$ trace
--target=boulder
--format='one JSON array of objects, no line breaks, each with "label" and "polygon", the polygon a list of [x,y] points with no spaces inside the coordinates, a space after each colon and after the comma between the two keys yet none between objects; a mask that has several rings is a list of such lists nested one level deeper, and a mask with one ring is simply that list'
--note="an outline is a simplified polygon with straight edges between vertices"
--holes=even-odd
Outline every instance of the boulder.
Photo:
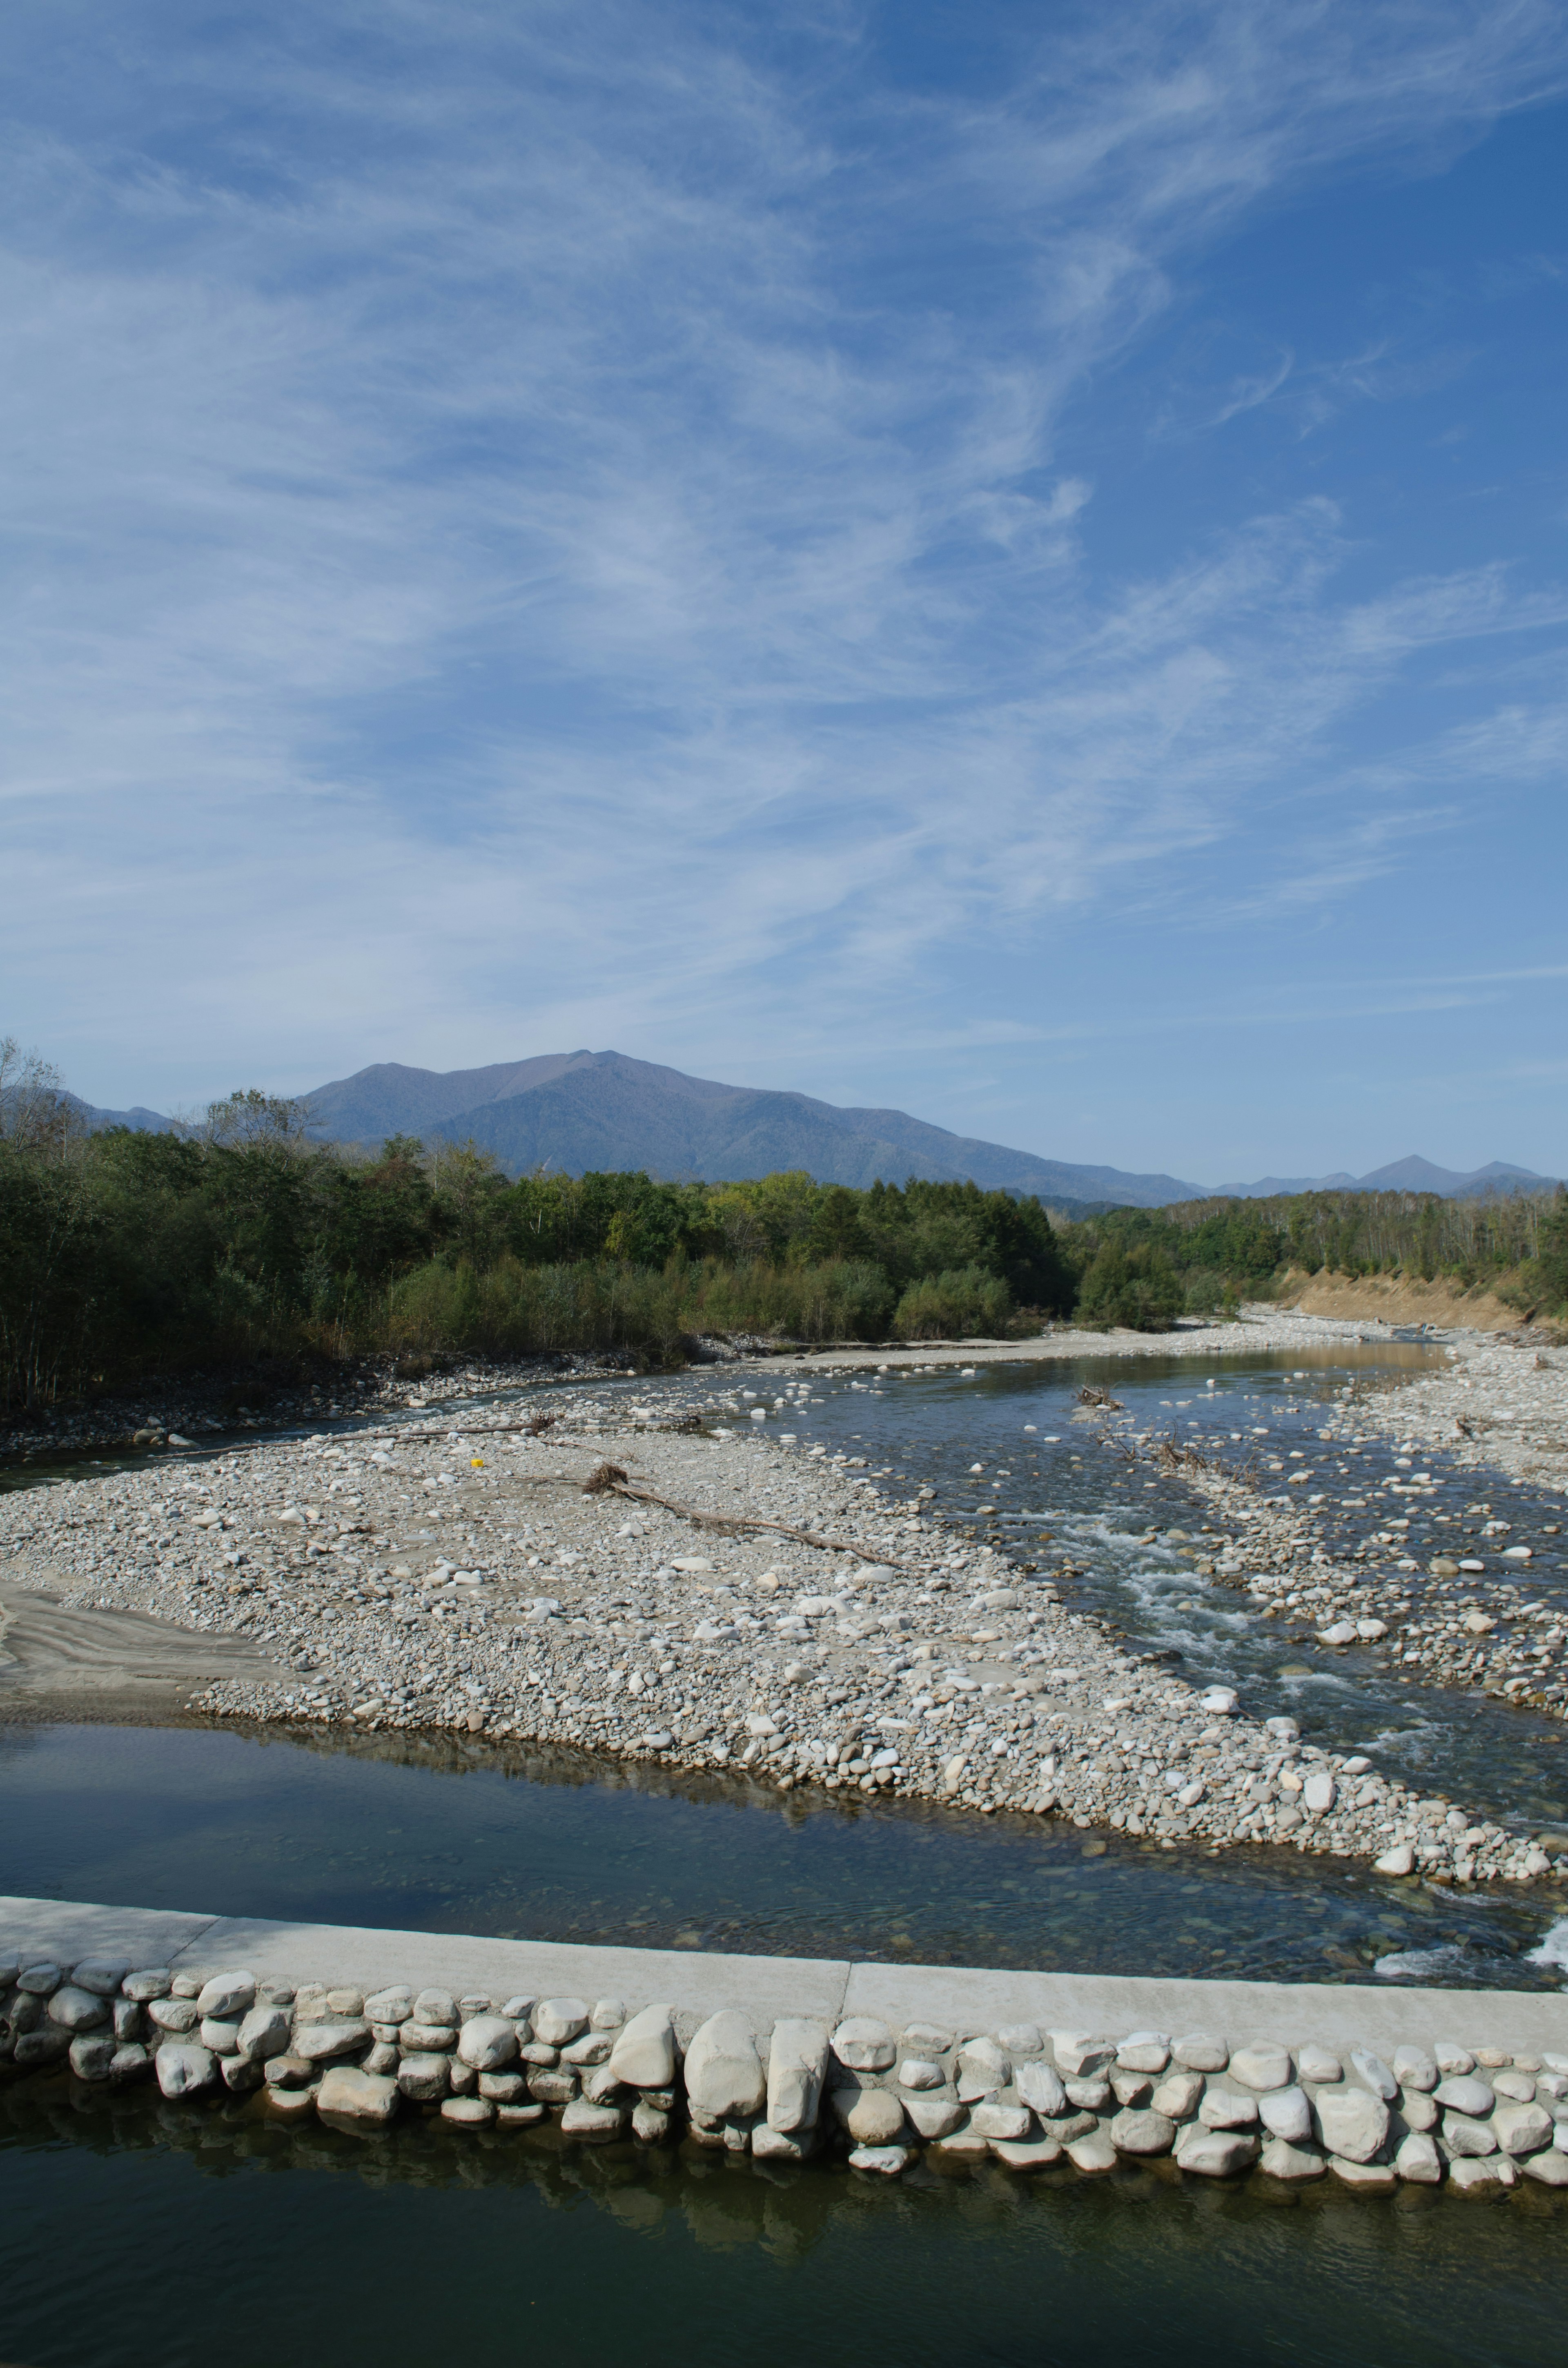
[{"label": "boulder", "polygon": [[1293,2085],[1261,2096],[1258,2102],[1259,2119],[1271,2135],[1292,2146],[1300,2146],[1309,2141],[1312,2134],[1312,2109],[1306,2094],[1299,2086]]},{"label": "boulder", "polygon": [[1493,2112],[1494,2101],[1494,2092],[1485,2081],[1471,2074],[1446,2077],[1437,2087],[1434,2092],[1437,2103],[1443,2108],[1471,2118],[1485,2118]]},{"label": "boulder", "polygon": [[1230,2177],[1250,2168],[1258,2158],[1259,2147],[1256,2138],[1239,2131],[1188,2126],[1181,2135],[1175,2158],[1180,2169],[1209,2177]]},{"label": "boulder", "polygon": [[47,2011],[50,2021],[66,2032],[74,2032],[108,2025],[111,2021],[111,2009],[106,1997],[68,1985],[57,1988],[50,1998]]},{"label": "boulder", "polygon": [[608,2067],[623,2084],[640,2089],[662,2089],[671,2086],[675,2078],[676,2055],[671,2008],[657,2002],[647,2007],[625,2023],[613,2043]]},{"label": "boulder", "polygon": [[239,2023],[235,2052],[243,2061],[260,2064],[288,2052],[290,2043],[290,2018],[287,2008],[272,2005],[261,2005],[253,2009]]},{"label": "boulder", "polygon": [[1387,2141],[1390,2124],[1388,2110],[1383,2101],[1362,2088],[1346,2085],[1319,2089],[1312,2100],[1317,2136],[1328,2153],[1355,2162],[1369,2163],[1378,2155]]},{"label": "boulder", "polygon": [[835,2090],[833,2100],[835,2111],[853,2139],[859,2145],[881,2146],[892,2143],[901,2135],[904,2125],[904,2106],[895,2091],[884,2089],[847,2087]]},{"label": "boulder", "polygon": [[131,1969],[126,1963],[87,1960],[74,1967],[71,1978],[74,1987],[111,2000],[120,1994],[120,1986]]},{"label": "boulder", "polygon": [[382,2126],[393,2117],[401,2100],[399,2080],[388,2077],[369,2073],[353,2066],[334,2065],[324,2073],[316,2099],[318,2112],[324,2117],[335,2116],[376,2126]]},{"label": "boulder", "polygon": [[460,2061],[481,2073],[499,2071],[517,2060],[518,2044],[515,2024],[496,2013],[475,2014],[462,2025],[456,2051]]},{"label": "boulder", "polygon": [[1551,2145],[1554,2125],[1551,2115],[1539,2104],[1514,2101],[1498,2105],[1492,2118],[1492,2125],[1500,2149],[1509,2156],[1517,2157],[1530,2155]]},{"label": "boulder", "polygon": [[1294,2077],[1290,2055],[1287,2049],[1272,2042],[1258,2042],[1246,2044],[1232,2052],[1229,2066],[1230,2077],[1245,2088],[1260,2092],[1278,2090],[1287,2087]]},{"label": "boulder", "polygon": [[154,2061],[159,2086],[165,2097],[172,2100],[199,2093],[212,2087],[218,2078],[216,2060],[210,2051],[200,2045],[170,2041],[160,2047]]},{"label": "boulder", "polygon": [[941,2141],[950,2136],[967,2119],[965,2110],[952,2094],[926,2093],[904,2097],[902,2101],[906,2117],[923,2138],[931,2141]]},{"label": "boulder", "polygon": [[559,2047],[572,2043],[588,2028],[590,2010],[586,2003],[577,1998],[557,1998],[540,2000],[535,2007],[531,2020],[536,2038],[543,2044]]},{"label": "boulder", "polygon": [[437,2102],[447,2095],[449,2083],[451,2058],[445,2053],[411,2053],[402,2056],[395,2078],[400,2090],[414,2102]]},{"label": "boulder", "polygon": [[774,2130],[789,2133],[811,2127],[816,2122],[827,2066],[829,2044],[824,2027],[806,2019],[785,2019],[776,2023],[770,2043],[767,2088],[767,2120]]},{"label": "boulder", "polygon": [[693,2109],[711,2120],[744,2118],[758,2112],[766,2099],[766,2080],[746,2018],[736,2010],[720,2010],[699,2028],[687,2048],[685,2070],[687,2093]]},{"label": "boulder", "polygon": [[881,2071],[890,2068],[895,2060],[896,2049],[892,2034],[881,2021],[867,2017],[851,2017],[841,2022],[832,2035],[832,2052],[846,2068],[858,2071]]},{"label": "boulder", "polygon": [[1442,2177],[1442,2162],[1435,2140],[1426,2134],[1412,2131],[1402,2139],[1394,2157],[1394,2168],[1400,2179],[1411,2183],[1435,2185],[1440,2183]]},{"label": "boulder", "polygon": [[1043,2118],[1062,2115],[1067,2109],[1066,2090],[1061,2078],[1051,2065],[1042,2061],[1024,2063],[1017,2067],[1015,2090],[1022,2101]]},{"label": "boulder", "polygon": [[561,2123],[562,2135],[587,2143],[601,2144],[611,2142],[623,2135],[629,2116],[623,2108],[595,2102],[585,2097],[579,2097],[565,2107]]},{"label": "boulder", "polygon": [[1027,2106],[991,2100],[975,2105],[971,2114],[971,2126],[980,2135],[988,2138],[1021,2142],[1030,2135],[1031,2115]]},{"label": "boulder", "polygon": [[1108,2132],[1111,2142],[1119,2152],[1139,2157],[1161,2155],[1169,2152],[1176,2139],[1177,2124],[1165,2115],[1153,2110],[1128,2108],[1119,2112],[1110,2123]]},{"label": "boulder", "polygon": [[256,1980],[248,1971],[240,1971],[210,1977],[202,1987],[196,2001],[199,2014],[202,2019],[230,2020],[243,2017],[256,2004]]},{"label": "boulder", "polygon": [[295,2029],[292,2037],[292,2052],[309,2063],[322,2063],[353,2052],[368,2044],[371,2036],[368,2024],[358,2017],[304,2024]]},{"label": "boulder", "polygon": [[1065,2080],[1091,2078],[1104,2073],[1115,2060],[1117,2049],[1115,2041],[1079,2032],[1051,2031],[1050,2037],[1057,2068]]},{"label": "boulder", "polygon": [[1277,2136],[1271,2136],[1263,2145],[1259,2157],[1259,2168],[1267,2176],[1287,2182],[1300,2182],[1324,2176],[1326,2170],[1325,2159],[1315,2148],[1301,2146]]}]

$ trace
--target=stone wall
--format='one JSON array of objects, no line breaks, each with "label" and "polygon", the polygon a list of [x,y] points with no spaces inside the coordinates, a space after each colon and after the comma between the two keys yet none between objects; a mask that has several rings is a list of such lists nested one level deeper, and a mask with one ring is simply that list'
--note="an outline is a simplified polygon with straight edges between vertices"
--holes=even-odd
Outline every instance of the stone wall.
[{"label": "stone wall", "polygon": [[651,2146],[676,2139],[783,2163],[844,2153],[855,2170],[896,2177],[927,2147],[949,2158],[991,2157],[1021,2173],[1060,2165],[1089,2177],[1130,2159],[1216,2179],[1256,2173],[1290,2183],[1327,2176],[1373,2192],[1408,2182],[1493,2194],[1522,2179],[1568,2188],[1568,2054],[1508,2052],[1476,2035],[1398,2046],[1387,2062],[1369,2050],[1142,2031],[1121,2035],[1013,2024],[987,2032],[916,2022],[896,2029],[870,2017],[757,2019],[734,2009],[699,2017],[661,2002],[636,2009],[613,1998],[463,1996],[392,1982],[374,1991],[103,1962],[6,1962],[0,1950],[0,2062],[13,2078],[56,2071],[90,2085],[154,2082],[167,2100],[255,2096],[257,2111],[366,2128],[420,2113],[462,2127],[526,2127],[554,2117],[567,2141]]}]

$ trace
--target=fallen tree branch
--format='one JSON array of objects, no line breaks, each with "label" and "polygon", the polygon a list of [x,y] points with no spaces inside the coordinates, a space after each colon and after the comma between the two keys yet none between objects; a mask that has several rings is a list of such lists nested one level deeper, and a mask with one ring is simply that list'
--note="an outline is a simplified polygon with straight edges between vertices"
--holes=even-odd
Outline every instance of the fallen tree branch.
[{"label": "fallen tree branch", "polygon": [[631,1482],[621,1468],[604,1463],[585,1482],[583,1494],[614,1493],[633,1500],[653,1503],[699,1525],[729,1531],[765,1531],[779,1533],[820,1550],[850,1554],[865,1561],[902,1570],[908,1566],[852,1541],[835,1539],[767,1518],[710,1513],[672,1500],[645,1486]]}]

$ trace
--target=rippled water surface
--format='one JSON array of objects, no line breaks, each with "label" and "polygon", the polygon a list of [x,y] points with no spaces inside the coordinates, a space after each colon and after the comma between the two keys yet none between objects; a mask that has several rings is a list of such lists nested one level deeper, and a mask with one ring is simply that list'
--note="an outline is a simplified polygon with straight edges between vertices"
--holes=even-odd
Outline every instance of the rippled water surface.
[{"label": "rippled water surface", "polygon": [[1369,1876],[1359,1867],[1258,1846],[1210,1855],[1017,1815],[982,1818],[933,1805],[778,1793],[740,1781],[615,1769],[585,1754],[511,1752],[479,1741],[382,1736],[310,1743],[221,1728],[0,1727],[0,1891],[238,1915],[641,1945],[1145,1974],[1355,1981],[1392,1952],[1417,1952],[1416,1978],[1487,1986],[1556,1987],[1564,1969],[1529,1960],[1553,1914],[1540,1894],[1469,1897]]},{"label": "rippled water surface", "polygon": [[177,2108],[38,2080],[0,2091],[0,2349],[11,2368],[271,2368],[295,2360],[359,2368],[426,2368],[433,2362],[707,2368],[908,2363],[908,2368],[1076,2368],[1081,2362],[1204,2368],[1218,2361],[1304,2368],[1544,2368],[1561,2359],[1565,2213],[1540,2190],[1490,2206],[1403,2190],[1396,2202],[1353,2199],[1332,2180],[1286,2198],[1131,2169],[1096,2182],[918,2168],[893,2187],[838,2167],[792,2170],[678,2151],[569,2149],[555,2132],[459,2136],[434,2121],[402,2124],[372,2140],[263,2124],[253,2107]]}]

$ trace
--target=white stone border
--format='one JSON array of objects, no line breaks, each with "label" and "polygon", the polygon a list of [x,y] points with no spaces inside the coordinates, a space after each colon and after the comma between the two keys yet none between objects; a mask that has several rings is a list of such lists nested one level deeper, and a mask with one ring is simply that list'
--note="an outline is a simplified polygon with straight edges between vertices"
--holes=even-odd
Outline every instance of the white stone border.
[{"label": "white stone border", "polygon": [[87,2084],[156,2079],[165,2099],[264,2093],[271,2113],[373,2128],[416,2111],[464,2127],[519,2126],[558,2116],[563,2136],[585,2143],[672,2139],[785,2162],[846,2149],[852,2169],[896,2176],[927,2147],[1028,2170],[1061,2164],[1086,2176],[1162,2157],[1194,2174],[1310,2180],[1328,2174],[1368,2192],[1411,2182],[1490,2195],[1527,2180],[1568,2188],[1568,1999],[1560,1994],[1372,1990],[1334,1986],[1162,1981],[592,1948],[165,1914],[19,1898],[0,1899],[0,2055],[16,2074],[62,2066]]}]

